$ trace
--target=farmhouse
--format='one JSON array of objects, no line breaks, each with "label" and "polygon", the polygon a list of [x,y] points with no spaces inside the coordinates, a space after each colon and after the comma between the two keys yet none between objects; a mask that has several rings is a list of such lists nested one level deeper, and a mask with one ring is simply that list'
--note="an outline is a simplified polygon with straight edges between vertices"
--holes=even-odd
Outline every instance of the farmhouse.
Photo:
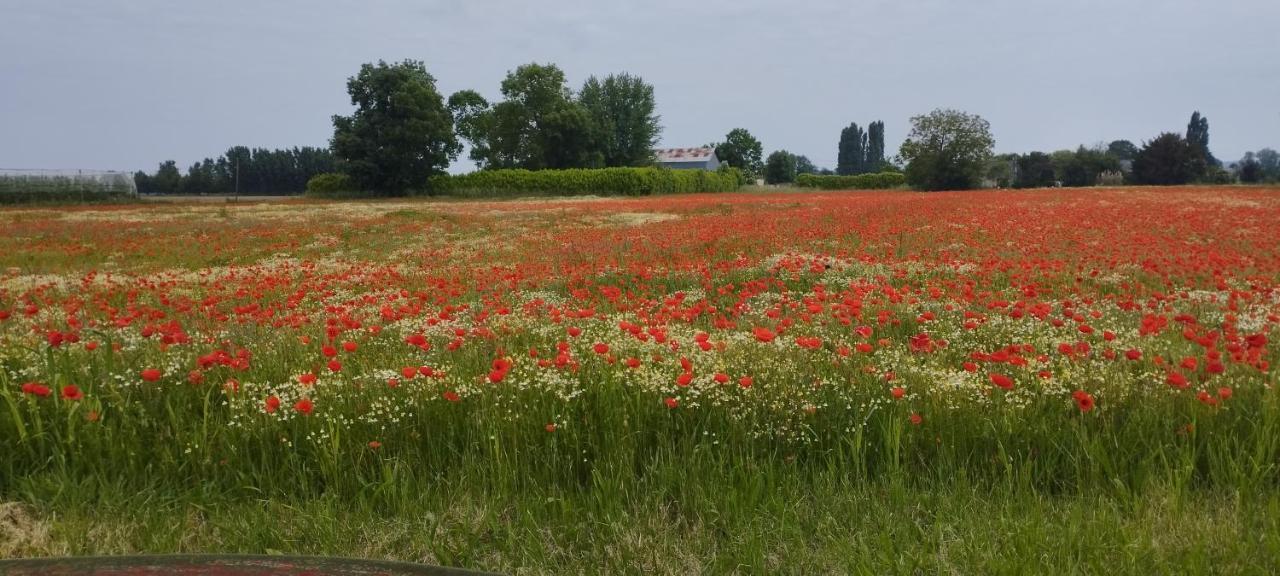
[{"label": "farmhouse", "polygon": [[717,157],[714,149],[709,147],[693,148],[654,149],[657,166],[673,169],[689,169],[716,170],[722,164]]}]

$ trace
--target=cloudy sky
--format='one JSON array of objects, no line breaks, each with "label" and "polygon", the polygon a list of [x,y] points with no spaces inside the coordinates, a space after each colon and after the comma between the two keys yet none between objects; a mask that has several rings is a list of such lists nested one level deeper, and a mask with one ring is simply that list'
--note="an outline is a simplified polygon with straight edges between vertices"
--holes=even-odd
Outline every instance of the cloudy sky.
[{"label": "cloudy sky", "polygon": [[423,59],[445,94],[468,87],[493,98],[506,71],[529,61],[557,63],[577,88],[587,76],[629,71],[655,84],[666,146],[694,146],[717,140],[733,127],[747,127],[763,141],[766,152],[780,148],[807,155],[821,166],[834,166],[839,130],[850,122],[885,121],[889,150],[896,151],[911,116],[943,106],[981,114],[991,122],[1000,152],[1057,149],[1121,138],[1139,141],[1166,130],[1184,130],[1191,111],[1199,109],[1211,120],[1211,147],[1219,158],[1236,159],[1247,150],[1280,146],[1280,68],[1276,61],[1280,3],[1275,0],[830,0],[779,2],[728,0],[623,2],[614,0],[224,0],[209,3],[162,0],[0,0],[0,168],[152,169],[162,159],[176,159],[182,167],[236,144],[266,147],[328,144],[331,115],[350,110],[343,82],[365,61]]}]

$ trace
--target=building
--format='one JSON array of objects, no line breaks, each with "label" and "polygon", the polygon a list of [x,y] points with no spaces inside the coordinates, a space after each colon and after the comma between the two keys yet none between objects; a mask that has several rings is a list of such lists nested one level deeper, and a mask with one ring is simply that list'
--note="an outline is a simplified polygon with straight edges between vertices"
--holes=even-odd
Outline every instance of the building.
[{"label": "building", "polygon": [[654,153],[657,166],[673,169],[697,169],[713,171],[718,169],[721,163],[717,157],[714,149],[709,147],[696,148],[655,149]]}]

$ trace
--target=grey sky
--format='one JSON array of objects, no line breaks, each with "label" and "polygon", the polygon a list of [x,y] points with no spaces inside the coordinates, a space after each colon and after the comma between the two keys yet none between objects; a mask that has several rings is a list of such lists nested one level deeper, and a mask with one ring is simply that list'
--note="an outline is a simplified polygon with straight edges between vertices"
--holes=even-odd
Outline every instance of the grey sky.
[{"label": "grey sky", "polygon": [[[761,139],[767,152],[781,147],[833,168],[839,131],[851,121],[885,120],[889,151],[896,151],[911,115],[950,106],[983,115],[992,123],[999,151],[1053,150],[1120,138],[1139,142],[1166,130],[1184,131],[1190,113],[1197,108],[1211,120],[1211,148],[1220,159],[1237,160],[1245,150],[1280,146],[1279,2],[1272,0],[827,0],[789,3],[728,0],[623,2],[604,0],[344,0],[338,1],[0,0],[0,168],[152,169],[162,159],[176,159],[181,167],[237,144],[268,147],[328,144],[331,114],[349,111],[344,82],[364,61],[424,59],[445,94],[468,87],[494,98],[504,73],[527,61],[553,62],[563,67],[575,89],[588,75],[630,71],[655,84],[666,146],[694,146],[720,139],[730,128],[745,126]],[[471,167],[463,157],[454,169]]]}]

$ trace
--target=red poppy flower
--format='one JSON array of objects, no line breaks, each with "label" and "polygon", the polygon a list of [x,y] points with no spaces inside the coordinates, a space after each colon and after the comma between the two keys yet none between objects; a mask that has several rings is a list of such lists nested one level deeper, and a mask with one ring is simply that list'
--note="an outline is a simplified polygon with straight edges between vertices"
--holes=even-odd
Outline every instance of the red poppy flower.
[{"label": "red poppy flower", "polygon": [[304,415],[309,415],[313,412],[314,406],[313,402],[308,398],[304,398],[294,403],[294,409],[298,412]]},{"label": "red poppy flower", "polygon": [[462,399],[456,392],[452,391],[447,391],[442,394],[444,399],[450,402],[458,402]]},{"label": "red poppy flower", "polygon": [[281,407],[281,402],[279,398],[273,395],[268,397],[265,401],[264,406],[265,411],[270,414],[275,412]]},{"label": "red poppy flower", "polygon": [[1080,411],[1085,412],[1091,411],[1095,406],[1095,400],[1093,396],[1081,390],[1078,390],[1073,393],[1073,397],[1075,400]]},{"label": "red poppy flower", "polygon": [[919,413],[913,413],[909,416],[909,420],[913,426],[914,425],[918,426],[922,424],[923,418]]},{"label": "red poppy flower", "polygon": [[162,373],[159,369],[149,368],[141,371],[140,375],[142,379],[147,382],[156,382],[162,377]]},{"label": "red poppy flower", "polygon": [[771,342],[776,338],[776,334],[773,331],[766,328],[757,327],[753,329],[753,334],[757,341],[767,343]]},{"label": "red poppy flower", "polygon": [[679,403],[677,399],[672,397],[667,397],[664,401],[666,407],[670,409],[674,409],[678,407]]},{"label": "red poppy flower", "polygon": [[593,349],[596,354],[603,355],[607,354],[609,351],[609,346],[604,343],[596,343],[593,347]]},{"label": "red poppy flower", "polygon": [[891,393],[894,399],[899,399],[903,398],[905,394],[905,388],[895,386],[891,389]]},{"label": "red poppy flower", "polygon": [[74,401],[82,399],[84,395],[80,389],[75,385],[65,385],[61,391],[61,397],[64,399]]},{"label": "red poppy flower", "polygon": [[1013,379],[1005,375],[996,373],[992,373],[988,375],[991,383],[1000,388],[1007,390],[1011,390],[1014,385]]},{"label": "red poppy flower", "polygon": [[48,387],[38,383],[24,383],[21,388],[24,394],[40,397],[48,397],[51,393],[51,389]]}]

